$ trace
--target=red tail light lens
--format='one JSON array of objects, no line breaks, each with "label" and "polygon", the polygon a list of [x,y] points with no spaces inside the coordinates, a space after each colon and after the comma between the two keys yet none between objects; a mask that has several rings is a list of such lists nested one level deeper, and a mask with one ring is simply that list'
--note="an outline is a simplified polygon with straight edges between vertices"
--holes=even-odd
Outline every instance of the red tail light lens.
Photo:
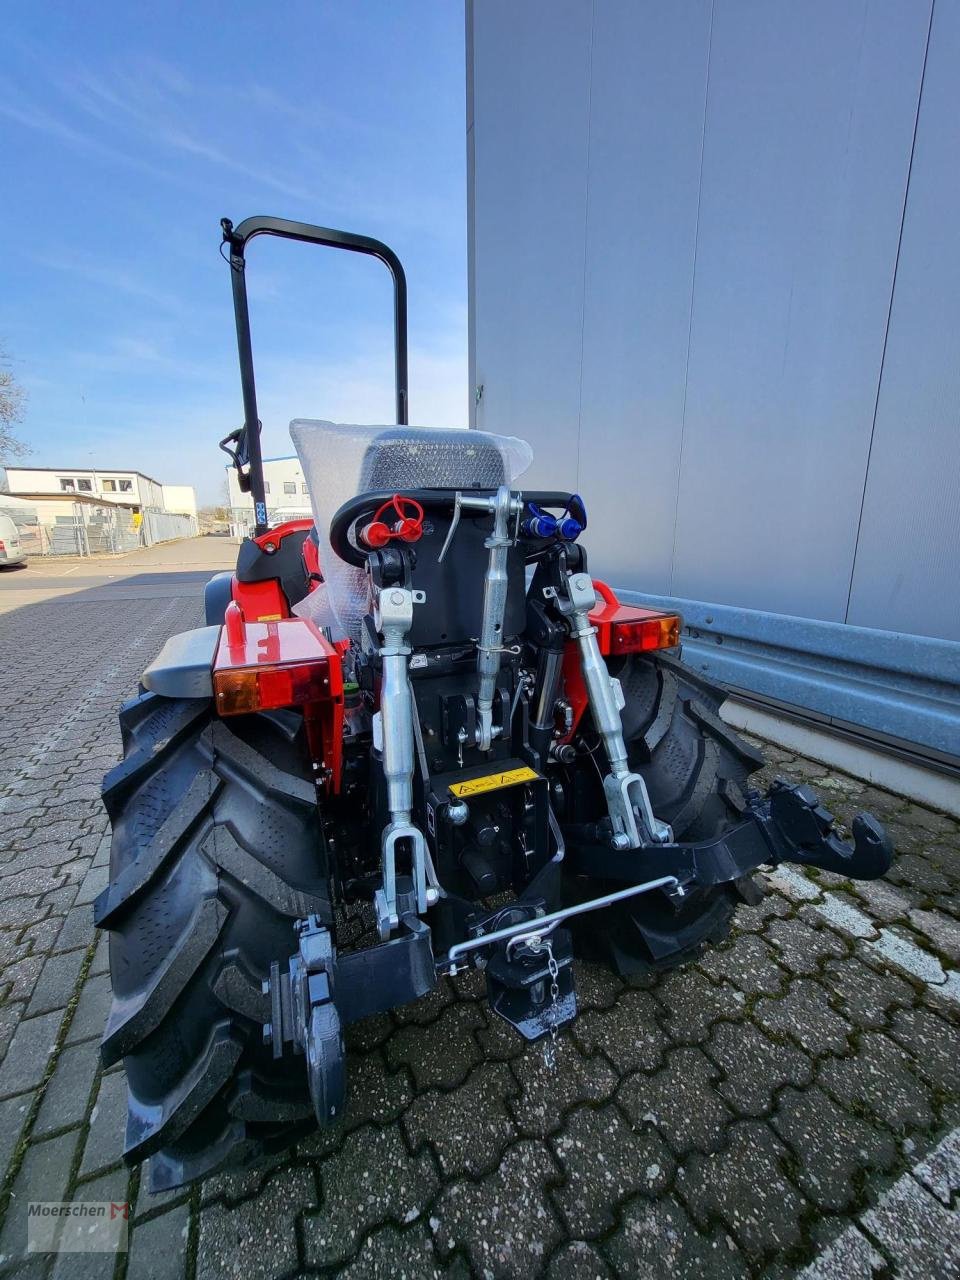
[{"label": "red tail light lens", "polygon": [[245,623],[241,610],[234,601],[226,610],[226,620],[213,669],[213,687],[218,715],[232,715],[342,699],[342,673],[339,653],[310,621],[299,619],[289,619],[264,623]]},{"label": "red tail light lens", "polygon": [[680,642],[681,619],[679,615],[673,614],[631,621],[614,621],[611,626],[611,654],[624,654],[653,651],[677,646]]},{"label": "red tail light lens", "polygon": [[324,661],[269,668],[249,667],[214,671],[213,681],[217,710],[221,716],[294,706],[330,698],[331,694],[328,664]]}]

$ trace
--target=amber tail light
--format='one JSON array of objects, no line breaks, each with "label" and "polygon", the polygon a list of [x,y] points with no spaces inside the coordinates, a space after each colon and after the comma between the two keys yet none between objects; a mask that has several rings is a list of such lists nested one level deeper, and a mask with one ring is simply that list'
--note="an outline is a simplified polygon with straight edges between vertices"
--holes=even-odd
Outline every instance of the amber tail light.
[{"label": "amber tail light", "polygon": [[625,654],[651,651],[674,647],[680,644],[681,617],[675,614],[628,621],[614,621],[611,625],[611,635],[610,650],[611,654]]}]

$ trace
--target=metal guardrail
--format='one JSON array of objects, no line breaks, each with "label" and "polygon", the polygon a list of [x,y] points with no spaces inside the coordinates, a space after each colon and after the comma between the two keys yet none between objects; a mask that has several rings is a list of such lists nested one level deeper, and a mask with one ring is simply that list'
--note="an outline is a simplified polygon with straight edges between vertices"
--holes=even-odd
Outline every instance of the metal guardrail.
[{"label": "metal guardrail", "polygon": [[644,593],[620,591],[622,600],[641,605],[679,610],[684,617],[683,660],[709,678],[731,688],[812,712],[831,723],[862,727],[881,740],[896,739],[928,749],[960,768],[960,643]]}]

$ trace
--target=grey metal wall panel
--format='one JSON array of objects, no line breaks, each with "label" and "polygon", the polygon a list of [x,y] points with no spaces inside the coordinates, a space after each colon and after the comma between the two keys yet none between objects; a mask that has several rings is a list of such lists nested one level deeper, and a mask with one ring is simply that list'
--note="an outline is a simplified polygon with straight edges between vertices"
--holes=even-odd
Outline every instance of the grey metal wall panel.
[{"label": "grey metal wall panel", "polygon": [[[960,640],[960,408],[960,253],[956,233],[960,203],[960,2],[939,0],[931,28],[931,0],[714,0],[578,0],[467,0],[472,366],[485,391],[473,424],[527,436],[537,450],[531,483],[581,488],[589,506],[591,566],[621,587],[681,598],[705,626],[689,651],[715,675],[838,717],[841,706],[853,720],[940,750],[955,750],[958,646],[939,648],[925,636]],[[769,652],[764,630],[773,615],[784,630]]]},{"label": "grey metal wall panel", "polygon": [[697,255],[674,569],[670,594],[842,622],[850,579],[926,40],[930,5],[885,2],[860,5],[782,0],[776,3],[716,3],[712,33]]},{"label": "grey metal wall panel", "polygon": [[618,582],[666,592],[671,566],[697,220],[697,211],[711,10],[709,0],[678,5],[641,5],[632,0],[604,0],[595,10],[590,108],[588,195],[578,467],[566,477],[586,495],[591,522],[590,550],[596,564]]},{"label": "grey metal wall panel", "polygon": [[954,2],[935,6],[877,414],[848,618],[851,623],[960,640],[960,236],[960,5]]},{"label": "grey metal wall panel", "polygon": [[527,436],[538,446],[537,482],[551,488],[570,482],[569,460],[576,458],[580,369],[586,172],[592,8],[576,0],[523,4],[505,0],[484,0],[473,9],[474,294],[475,378],[485,389],[474,416],[476,426]]}]

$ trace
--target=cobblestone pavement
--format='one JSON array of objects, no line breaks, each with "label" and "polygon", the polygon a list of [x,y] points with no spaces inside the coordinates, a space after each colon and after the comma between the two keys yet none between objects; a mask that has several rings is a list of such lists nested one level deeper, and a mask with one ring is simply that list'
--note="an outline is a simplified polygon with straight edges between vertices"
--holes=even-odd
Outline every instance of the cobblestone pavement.
[{"label": "cobblestone pavement", "polygon": [[[195,573],[139,573],[134,557],[115,580],[17,608],[0,617],[0,957],[0,1150],[3,1271],[19,1276],[218,1279],[334,1273],[348,1277],[514,1276],[586,1277],[946,1277],[959,1275],[960,1103],[960,823],[771,747],[768,774],[812,781],[843,820],[867,806],[889,824],[899,852],[889,878],[871,886],[779,869],[761,906],[739,910],[733,938],[686,971],[626,985],[597,967],[578,967],[581,1019],[562,1036],[556,1073],[487,1011],[475,980],[445,981],[429,999],[354,1027],[349,1034],[351,1102],[344,1124],[255,1170],[212,1178],[188,1191],[152,1197],[120,1160],[126,1086],[121,1071],[100,1069],[97,1047],[110,996],[105,945],[94,937],[90,904],[107,879],[108,842],[98,783],[120,752],[115,709],[167,635],[199,622],[204,551],[193,546]],[[131,1202],[130,1253],[24,1256],[26,1202],[67,1198]]]}]

